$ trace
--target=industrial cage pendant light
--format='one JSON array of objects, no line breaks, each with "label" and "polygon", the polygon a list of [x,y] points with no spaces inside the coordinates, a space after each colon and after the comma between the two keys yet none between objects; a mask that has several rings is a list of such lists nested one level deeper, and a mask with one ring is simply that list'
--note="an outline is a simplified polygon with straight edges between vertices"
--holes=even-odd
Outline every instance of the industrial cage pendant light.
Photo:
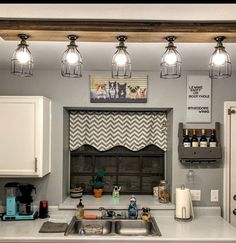
[{"label": "industrial cage pendant light", "polygon": [[127,40],[127,36],[121,35],[122,36],[118,36],[117,39],[119,42],[119,46],[115,47],[117,48],[117,50],[113,56],[112,61],[112,78],[131,78],[131,61],[129,53],[126,50],[127,47],[123,43]]},{"label": "industrial cage pendant light", "polygon": [[78,37],[77,35],[69,35],[66,37],[70,40],[70,44],[66,47],[68,47],[66,51],[64,53],[62,59],[61,72],[62,76],[72,78],[78,78],[82,77],[82,67],[83,63],[82,61],[82,57],[80,53],[77,48],[77,46],[75,42]]},{"label": "industrial cage pendant light", "polygon": [[175,47],[173,42],[174,42],[176,38],[175,36],[169,36],[165,39],[169,42],[165,52],[162,57],[161,62],[161,68],[160,77],[166,79],[172,79],[179,78],[181,75],[181,57],[177,50],[176,49],[176,45]]},{"label": "industrial cage pendant light", "polygon": [[210,58],[209,65],[209,77],[213,79],[217,79],[230,77],[232,73],[232,69],[231,62],[229,54],[225,51],[225,47],[223,46],[222,41],[226,38],[223,36],[219,36],[215,38],[216,43],[217,41],[217,47],[216,45],[215,50],[212,54]]},{"label": "industrial cage pendant light", "polygon": [[19,43],[18,47],[13,54],[12,58],[11,59],[11,74],[22,77],[29,77],[33,75],[33,58],[31,53],[28,48],[28,43],[27,45],[26,40],[31,36],[24,34],[18,34],[18,36],[21,40],[20,45]]}]

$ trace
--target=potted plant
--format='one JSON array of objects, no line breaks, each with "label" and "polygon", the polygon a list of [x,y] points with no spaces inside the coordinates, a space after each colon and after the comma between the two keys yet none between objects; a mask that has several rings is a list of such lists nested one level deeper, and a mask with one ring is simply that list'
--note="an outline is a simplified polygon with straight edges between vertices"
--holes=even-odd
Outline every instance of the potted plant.
[{"label": "potted plant", "polygon": [[91,182],[91,183],[93,190],[94,195],[96,198],[100,198],[102,196],[104,185],[103,178],[105,173],[103,169],[100,169],[97,173],[95,180]]}]

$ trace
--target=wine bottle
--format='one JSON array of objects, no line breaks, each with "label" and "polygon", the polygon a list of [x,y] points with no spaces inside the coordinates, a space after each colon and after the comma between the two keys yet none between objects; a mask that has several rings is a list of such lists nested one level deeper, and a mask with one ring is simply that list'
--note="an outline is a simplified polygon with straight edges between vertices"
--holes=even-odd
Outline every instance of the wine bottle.
[{"label": "wine bottle", "polygon": [[191,144],[192,147],[198,147],[199,146],[199,142],[197,137],[196,134],[196,130],[194,129],[192,129],[192,133]]},{"label": "wine bottle", "polygon": [[215,133],[215,129],[211,129],[211,136],[209,140],[209,147],[216,147],[217,145],[217,143]]},{"label": "wine bottle", "polygon": [[207,139],[205,133],[205,129],[202,129],[202,132],[200,140],[200,147],[207,147],[208,145]]},{"label": "wine bottle", "polygon": [[186,147],[191,147],[191,143],[188,133],[188,129],[185,129],[185,133],[183,141],[183,146]]}]

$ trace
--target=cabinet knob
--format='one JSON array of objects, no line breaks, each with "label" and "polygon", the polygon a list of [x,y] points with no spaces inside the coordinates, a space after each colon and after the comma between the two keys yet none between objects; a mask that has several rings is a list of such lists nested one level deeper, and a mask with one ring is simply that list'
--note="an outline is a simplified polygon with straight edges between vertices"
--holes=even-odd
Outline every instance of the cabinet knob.
[{"label": "cabinet knob", "polygon": [[234,215],[236,215],[236,209],[234,209],[233,212]]},{"label": "cabinet knob", "polygon": [[236,193],[233,197],[233,198],[236,202]]}]

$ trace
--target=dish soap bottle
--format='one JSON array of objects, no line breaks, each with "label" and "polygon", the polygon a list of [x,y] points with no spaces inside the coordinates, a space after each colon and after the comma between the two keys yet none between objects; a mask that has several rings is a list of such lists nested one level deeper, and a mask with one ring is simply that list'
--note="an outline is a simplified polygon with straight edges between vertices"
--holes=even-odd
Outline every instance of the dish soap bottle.
[{"label": "dish soap bottle", "polygon": [[143,207],[142,210],[141,216],[140,214],[142,220],[148,221],[150,218],[151,217],[150,212],[150,208],[148,207]]},{"label": "dish soap bottle", "polygon": [[78,219],[82,219],[84,216],[84,205],[82,203],[82,199],[80,199],[80,201],[78,205],[77,204],[76,215],[77,220]]},{"label": "dish soap bottle", "polygon": [[130,199],[130,203],[128,209],[128,218],[131,219],[137,219],[138,217],[138,208],[136,204],[136,199],[134,195],[132,195]]}]

